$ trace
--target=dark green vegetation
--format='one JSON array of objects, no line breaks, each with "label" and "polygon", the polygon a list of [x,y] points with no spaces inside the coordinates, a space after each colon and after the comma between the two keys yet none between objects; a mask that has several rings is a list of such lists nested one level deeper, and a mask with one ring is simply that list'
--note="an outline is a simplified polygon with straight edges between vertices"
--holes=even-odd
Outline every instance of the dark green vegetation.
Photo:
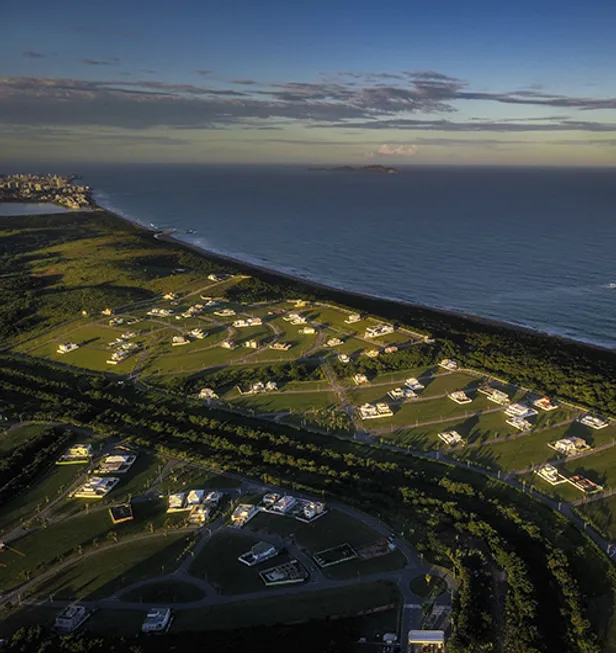
[{"label": "dark green vegetation", "polygon": [[[608,559],[564,517],[500,483],[456,468],[377,448],[191,404],[182,397],[151,390],[25,356],[0,354],[0,389],[4,413],[88,427],[100,433],[127,435],[135,444],[221,470],[233,471],[356,505],[378,515],[408,537],[425,557],[454,570],[462,583],[454,614],[453,653],[488,650],[495,641],[506,653],[589,653],[614,650],[614,627],[616,576]],[[565,398],[580,398],[589,405],[616,411],[616,356],[538,335],[425,309],[407,307],[295,283],[272,274],[236,267],[254,276],[233,286],[250,302],[277,292],[289,297],[308,296],[343,303],[363,312],[375,313],[438,337],[437,355],[455,354],[466,364]],[[75,216],[36,220],[21,232],[11,236],[15,249],[8,249],[9,262],[35,283],[37,277],[28,266],[28,257],[69,255],[62,237],[80,252],[94,228],[99,234],[98,255],[67,265],[53,258],[59,278],[46,279],[44,289],[34,288],[17,312],[23,329],[66,319],[84,306],[79,293],[93,285],[97,293],[111,289],[96,309],[107,303],[120,304],[124,298],[112,295],[130,288],[131,300],[157,293],[179,278],[176,288],[188,281],[171,266],[190,267],[202,274],[217,266],[179,247],[154,242],[148,234],[107,216],[99,215],[75,224]],[[375,373],[397,369],[387,358],[367,370]],[[432,347],[419,349],[421,363],[435,359]],[[121,260],[105,258],[114,251],[126,255]],[[87,295],[87,307],[91,311],[97,297]],[[191,288],[198,288],[199,279],[193,276]],[[11,218],[11,225],[17,229],[20,221]],[[56,238],[51,248],[44,238]],[[413,365],[410,352],[404,365]],[[76,236],[82,226],[88,235]],[[6,336],[17,335],[7,327]],[[66,307],[60,298],[66,292]],[[102,288],[93,282],[100,277]]]}]

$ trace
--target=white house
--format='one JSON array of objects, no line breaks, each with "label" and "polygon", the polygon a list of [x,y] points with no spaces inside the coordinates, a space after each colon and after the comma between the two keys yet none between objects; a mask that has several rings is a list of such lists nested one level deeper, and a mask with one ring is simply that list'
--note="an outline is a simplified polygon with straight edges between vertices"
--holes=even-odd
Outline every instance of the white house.
[{"label": "white house", "polygon": [[204,339],[208,334],[203,329],[199,328],[195,328],[190,331],[190,335],[197,339]]},{"label": "white house", "polygon": [[448,394],[448,397],[453,401],[461,405],[467,404],[472,402],[472,399],[462,390],[458,390],[460,391],[455,391]]},{"label": "white house", "polygon": [[68,448],[64,454],[58,459],[57,464],[70,464],[89,463],[92,456],[92,444],[75,444]]},{"label": "white house", "polygon": [[191,490],[186,494],[185,504],[187,508],[191,508],[196,505],[202,503],[205,495],[205,490],[200,489],[196,490]]},{"label": "white house", "polygon": [[552,402],[550,398],[545,396],[534,401],[533,404],[535,407],[539,408],[544,411],[551,411],[555,410],[560,406],[556,403]]},{"label": "white house", "polygon": [[532,428],[532,424],[522,417],[518,416],[514,416],[509,418],[506,423],[521,431],[527,431]]},{"label": "white house", "polygon": [[535,416],[539,413],[535,409],[531,408],[524,404],[520,403],[514,403],[506,407],[505,414],[510,417],[518,417],[524,419]]},{"label": "white house", "polygon": [[278,555],[279,551],[276,546],[273,545],[266,542],[259,542],[253,546],[250,551],[239,556],[237,560],[248,566],[253,566],[270,559]]},{"label": "white house", "polygon": [[92,476],[76,490],[74,491],[72,496],[75,498],[92,499],[101,499],[104,497],[119,483],[120,479],[116,477],[104,477]]},{"label": "white house", "polygon": [[221,347],[231,350],[235,349],[237,346],[234,340],[230,338],[227,338],[221,342]]},{"label": "white house", "polygon": [[341,339],[337,337],[332,337],[334,338],[331,338],[325,343],[326,347],[332,348],[343,344]]},{"label": "white house", "polygon": [[299,329],[298,333],[306,335],[314,334],[316,333],[316,329],[314,327],[310,326],[306,326]]},{"label": "white house", "polygon": [[374,338],[390,334],[394,332],[394,328],[392,325],[384,324],[380,324],[373,327],[368,327],[365,332],[364,337],[369,339],[370,338]]},{"label": "white house", "polygon": [[340,362],[344,364],[346,364],[350,362],[350,357],[346,354],[339,354],[337,357]]},{"label": "white house", "polygon": [[66,634],[74,631],[87,620],[91,613],[88,613],[85,607],[81,605],[69,605],[62,610],[55,618],[55,629],[61,633]]},{"label": "white house", "polygon": [[549,446],[560,453],[568,456],[577,454],[590,449],[591,448],[585,440],[579,437],[571,436],[573,437],[564,438],[548,445]]},{"label": "white house", "polygon": [[439,364],[440,367],[445,369],[449,371],[454,371],[458,369],[458,364],[455,360],[451,359],[443,359]]},{"label": "white house", "polygon": [[588,414],[579,419],[580,423],[593,429],[598,430],[605,428],[609,425],[608,421],[600,417]]},{"label": "white house", "polygon": [[270,345],[269,344],[269,348],[273,350],[286,351],[290,350],[292,347],[292,343],[276,342]]},{"label": "white house", "polygon": [[438,433],[438,437],[445,442],[448,446],[454,446],[460,444],[464,444],[464,440],[458,432],[454,430]]},{"label": "white house", "polygon": [[201,399],[214,400],[218,399],[219,397],[215,391],[211,388],[202,388],[199,394],[199,398]]},{"label": "white house", "polygon": [[356,313],[352,313],[348,315],[349,316],[345,319],[345,323],[349,324],[353,324],[358,322],[362,320],[360,314]]},{"label": "white house", "polygon": [[425,386],[419,382],[417,378],[407,378],[404,384],[412,390],[416,392],[423,390]]},{"label": "white house", "polygon": [[168,505],[167,512],[170,513],[175,512],[179,512],[187,509],[185,505],[185,500],[186,494],[183,492],[180,492],[169,495],[168,500]]},{"label": "white house", "polygon": [[375,419],[393,416],[393,412],[388,404],[379,401],[377,404],[373,404],[367,403],[357,408],[357,411],[361,419]]},{"label": "white house", "polygon": [[510,400],[509,396],[504,392],[498,389],[492,389],[492,391],[487,395],[487,399],[492,402],[501,405],[507,405]]},{"label": "white house", "polygon": [[217,311],[214,311],[214,315],[221,317],[231,317],[236,315],[235,310],[229,308],[225,308]]},{"label": "white house", "polygon": [[285,495],[272,505],[271,510],[282,514],[286,514],[296,506],[298,500],[294,497],[289,495]]},{"label": "white house", "polygon": [[249,504],[239,504],[232,513],[231,517],[231,521],[234,526],[241,527],[247,523],[253,517],[260,511],[257,506]]},{"label": "white house", "polygon": [[356,385],[363,385],[368,383],[368,379],[366,375],[364,374],[358,374],[360,373],[353,375],[353,380]]},{"label": "white house", "polygon": [[398,387],[391,390],[387,392],[388,395],[391,399],[396,400],[400,400],[405,398],[405,396],[404,392],[402,388]]},{"label": "white house", "polygon": [[171,624],[172,618],[171,608],[150,608],[142,625],[142,633],[162,633],[167,631]]},{"label": "white house", "polygon": [[190,343],[190,341],[187,337],[183,336],[174,336],[172,339],[172,346],[179,346],[186,345]]},{"label": "white house", "polygon": [[254,349],[258,349],[259,345],[258,341],[254,339],[249,339],[251,340],[244,341],[243,346],[247,348]]},{"label": "white house", "polygon": [[535,473],[543,479],[552,485],[557,485],[563,483],[567,481],[566,477],[560,474],[560,473],[556,467],[550,464],[546,464],[535,470]]},{"label": "white house", "polygon": [[431,653],[444,653],[445,649],[445,635],[443,630],[410,630],[408,634],[408,642],[410,653],[429,651]]},{"label": "white house", "polygon": [[76,350],[79,348],[79,345],[75,343],[69,342],[64,342],[66,343],[62,343],[58,346],[57,353],[62,354],[66,354]]}]

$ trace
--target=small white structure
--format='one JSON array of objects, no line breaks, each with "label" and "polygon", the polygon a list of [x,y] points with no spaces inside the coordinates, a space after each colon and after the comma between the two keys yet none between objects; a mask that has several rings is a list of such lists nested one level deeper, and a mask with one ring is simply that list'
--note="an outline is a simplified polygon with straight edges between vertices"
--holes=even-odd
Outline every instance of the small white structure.
[{"label": "small white structure", "polygon": [[187,337],[183,336],[174,336],[172,339],[172,346],[181,346],[186,345],[190,343],[190,341]]},{"label": "small white structure", "polygon": [[487,399],[492,402],[501,405],[505,405],[509,404],[510,399],[508,395],[504,392],[498,389],[492,389],[492,391],[487,395]]},{"label": "small white structure", "polygon": [[505,422],[520,431],[528,431],[532,428],[532,424],[522,417],[514,416],[505,421]]},{"label": "small white structure", "polygon": [[609,425],[608,421],[600,417],[588,414],[579,419],[580,423],[593,429],[598,430],[605,428]]},{"label": "small white structure", "polygon": [[384,348],[383,351],[386,354],[396,353],[398,350],[398,346],[394,345],[391,345]]},{"label": "small white structure", "polygon": [[75,498],[92,499],[101,499],[104,497],[119,483],[120,479],[116,477],[106,477],[92,476],[71,495]]},{"label": "small white structure", "polygon": [[536,407],[542,410],[547,412],[552,411],[558,409],[559,405],[556,403],[552,402],[550,398],[545,396],[534,401],[533,404]]},{"label": "small white structure", "polygon": [[269,348],[273,350],[286,351],[290,350],[292,347],[292,343],[276,342],[270,345],[269,344]]},{"label": "small white structure", "polygon": [[265,385],[265,391],[269,391],[269,392],[278,390],[278,387],[277,382],[273,381],[267,381]]},{"label": "small white structure", "polygon": [[62,343],[58,346],[57,353],[62,354],[66,354],[76,350],[79,348],[79,345],[75,343],[69,342],[65,342],[67,343]]},{"label": "small white structure", "polygon": [[510,417],[518,417],[524,419],[535,416],[539,413],[535,409],[531,408],[524,404],[520,403],[514,403],[506,407],[505,414]]},{"label": "small white structure", "polygon": [[136,461],[137,457],[135,454],[127,453],[125,454],[112,454],[105,457],[100,463],[96,473],[103,475],[118,473],[127,473]]},{"label": "small white structure", "polygon": [[172,614],[170,608],[150,608],[142,625],[142,633],[165,633],[169,628],[172,621]]},{"label": "small white structure", "polygon": [[253,546],[250,551],[239,556],[237,560],[248,566],[253,566],[270,559],[278,555],[279,551],[275,546],[266,542],[259,542]]},{"label": "small white structure", "polygon": [[91,613],[88,613],[85,607],[81,605],[69,605],[58,614],[55,619],[55,629],[64,635],[74,631],[87,620]]},{"label": "small white structure", "polygon": [[106,308],[101,311],[101,315],[105,316],[109,316],[113,315],[113,311],[110,307]]},{"label": "small white structure", "polygon": [[223,493],[219,491],[211,491],[203,498],[203,503],[217,507],[219,503],[223,496]]},{"label": "small white structure", "polygon": [[393,412],[388,404],[383,402],[379,402],[374,404],[367,403],[357,408],[357,412],[362,420],[390,417],[393,416]]},{"label": "small white structure", "polygon": [[253,327],[262,325],[262,319],[259,317],[249,317],[247,318],[242,318],[238,319],[233,322],[233,326],[236,328],[242,328]]},{"label": "small white structure", "polygon": [[243,526],[259,512],[259,510],[257,506],[250,504],[239,504],[232,513],[231,517],[231,521],[234,526],[241,527]]},{"label": "small white structure", "polygon": [[157,307],[150,309],[146,314],[150,316],[163,317],[167,317],[172,315],[174,311],[172,309],[162,308],[158,308]]},{"label": "small white structure", "polygon": [[445,369],[449,371],[454,371],[458,369],[458,362],[452,359],[443,359],[439,364],[440,367]]},{"label": "small white structure", "polygon": [[363,352],[367,357],[372,358],[377,358],[380,354],[379,350],[375,349],[370,349],[372,350],[366,350]]},{"label": "small white structure", "polygon": [[387,392],[388,395],[391,399],[396,400],[401,400],[405,398],[405,396],[404,392],[402,388],[398,387],[391,390]]},{"label": "small white structure", "polygon": [[340,362],[344,364],[348,364],[350,361],[350,357],[346,354],[339,354],[337,357]]},{"label": "small white structure", "polygon": [[384,324],[380,324],[373,327],[368,327],[365,332],[364,337],[369,339],[383,336],[394,332],[394,328],[392,325]]},{"label": "small white structure", "polygon": [[219,397],[215,391],[211,388],[206,387],[201,389],[199,394],[199,398],[201,399],[210,400],[217,400]]},{"label": "small white structure", "polygon": [[167,292],[163,297],[164,300],[167,300],[172,301],[177,299],[178,297],[178,295],[176,293],[172,292]]},{"label": "small white structure", "polygon": [[190,509],[196,505],[202,503],[205,495],[205,490],[200,489],[196,490],[190,490],[187,494],[185,500],[185,506]]},{"label": "small white structure", "polygon": [[429,653],[444,653],[445,649],[445,635],[443,630],[410,630],[408,634],[408,642],[410,653],[422,652],[429,651]]},{"label": "small white structure", "polygon": [[584,439],[573,436],[571,437],[561,439],[553,443],[549,443],[548,446],[561,453],[567,456],[575,455],[588,450],[592,448],[590,446]]},{"label": "small white structure", "polygon": [[234,340],[230,338],[227,338],[221,342],[221,347],[231,350],[235,349],[237,346]]},{"label": "small white structure", "polygon": [[258,341],[254,339],[253,339],[248,340],[243,342],[243,346],[246,348],[253,349],[258,349],[259,345]]},{"label": "small white structure", "polygon": [[422,384],[421,384],[417,378],[409,378],[405,380],[405,385],[412,390],[416,392],[423,390],[426,387]]},{"label": "small white structure", "polygon": [[214,315],[221,317],[231,317],[236,315],[236,314],[235,310],[229,308],[225,308],[217,311],[214,311]]},{"label": "small white structure", "polygon": [[301,315],[296,312],[291,312],[283,317],[283,320],[289,322],[293,325],[297,326],[302,324],[306,324],[307,318]]},{"label": "small white structure", "polygon": [[290,495],[285,495],[277,501],[271,506],[271,510],[278,513],[282,514],[286,514],[293,509],[296,505],[298,500],[294,497]]},{"label": "small white structure", "polygon": [[137,333],[134,331],[127,331],[123,333],[122,333],[120,337],[120,339],[124,340],[128,340],[137,336]]},{"label": "small white structure", "polygon": [[353,324],[358,322],[361,321],[361,315],[357,313],[352,313],[348,315],[349,316],[345,319],[345,323],[349,324]]},{"label": "small white structure", "polygon": [[168,500],[168,505],[167,512],[171,513],[183,511],[188,509],[185,505],[185,500],[186,494],[183,492],[180,492],[169,495]]},{"label": "small white structure", "polygon": [[299,329],[298,333],[306,335],[316,334],[316,330],[314,327],[310,326],[306,326]]},{"label": "small white structure", "polygon": [[438,433],[438,437],[445,442],[448,446],[454,446],[464,444],[464,440],[462,436],[458,432],[454,430],[451,430]]},{"label": "small white structure", "polygon": [[301,510],[300,514],[296,515],[297,519],[309,522],[326,513],[326,504],[322,502],[303,500],[298,500],[301,505]]},{"label": "small white structure", "polygon": [[467,404],[472,402],[472,399],[462,390],[458,390],[460,391],[455,391],[448,394],[448,398],[457,403],[461,405]]},{"label": "small white structure", "polygon": [[535,470],[535,473],[544,480],[553,485],[558,485],[567,482],[567,478],[561,474],[556,467],[550,464],[546,464]]},{"label": "small white structure", "polygon": [[212,513],[213,505],[199,504],[193,507],[190,513],[188,518],[189,524],[199,526],[203,526],[210,517]]},{"label": "small white structure", "polygon": [[114,327],[122,325],[124,323],[124,319],[119,317],[116,317],[109,320],[108,324],[110,327]]},{"label": "small white structure", "polygon": [[193,337],[197,339],[203,339],[209,334],[200,328],[195,328],[190,331],[190,335]]},{"label": "small white structure", "polygon": [[56,464],[82,464],[90,462],[92,455],[92,444],[75,444],[68,448],[64,454],[59,458]]},{"label": "small white structure", "polygon": [[129,357],[129,353],[125,350],[120,350],[113,353],[110,358],[106,362],[107,364],[116,365],[124,361]]},{"label": "small white structure", "polygon": [[342,345],[343,344],[341,339],[337,337],[333,337],[333,338],[328,339],[324,346],[331,348]]},{"label": "small white structure", "polygon": [[366,375],[364,374],[358,374],[360,373],[353,375],[353,380],[356,385],[363,385],[368,383],[368,379]]}]

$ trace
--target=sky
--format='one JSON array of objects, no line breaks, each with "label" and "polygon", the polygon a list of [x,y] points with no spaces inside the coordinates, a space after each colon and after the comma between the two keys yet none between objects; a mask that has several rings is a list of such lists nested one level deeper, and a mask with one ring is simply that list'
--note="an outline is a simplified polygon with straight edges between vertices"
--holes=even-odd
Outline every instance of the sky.
[{"label": "sky", "polygon": [[499,0],[309,0],[136,1],[32,0],[5,4],[0,25],[0,163],[73,162],[292,163],[616,166],[616,3],[612,0],[519,0],[515,2]]}]

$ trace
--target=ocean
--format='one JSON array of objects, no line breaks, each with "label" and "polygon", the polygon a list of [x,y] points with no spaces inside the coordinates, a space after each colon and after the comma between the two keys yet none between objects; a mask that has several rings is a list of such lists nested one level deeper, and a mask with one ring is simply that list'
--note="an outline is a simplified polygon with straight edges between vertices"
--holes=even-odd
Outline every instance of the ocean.
[{"label": "ocean", "polygon": [[176,236],[211,250],[345,289],[491,318],[613,348],[616,347],[616,170],[565,169],[408,167],[393,175],[312,172],[304,167],[165,165],[91,166],[77,170],[95,190],[95,196],[101,205],[146,225],[178,229]]}]

